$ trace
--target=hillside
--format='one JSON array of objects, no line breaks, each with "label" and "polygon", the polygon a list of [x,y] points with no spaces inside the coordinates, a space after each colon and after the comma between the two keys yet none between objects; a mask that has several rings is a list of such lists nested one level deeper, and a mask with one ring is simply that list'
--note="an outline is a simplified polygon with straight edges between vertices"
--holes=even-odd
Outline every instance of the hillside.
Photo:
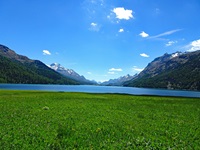
[{"label": "hillside", "polygon": [[25,56],[19,55],[14,52],[14,51],[3,45],[0,45],[0,83],[14,83],[33,84],[79,84],[77,81],[67,78],[63,76],[46,66],[45,64],[38,60],[32,60]]},{"label": "hillside", "polygon": [[124,86],[142,87],[153,88],[159,88],[174,89],[195,90],[200,90],[200,51],[196,51],[194,52],[182,53],[178,52],[173,54],[166,54],[162,56],[157,58],[150,63],[148,65],[136,78],[130,81],[124,83]]}]

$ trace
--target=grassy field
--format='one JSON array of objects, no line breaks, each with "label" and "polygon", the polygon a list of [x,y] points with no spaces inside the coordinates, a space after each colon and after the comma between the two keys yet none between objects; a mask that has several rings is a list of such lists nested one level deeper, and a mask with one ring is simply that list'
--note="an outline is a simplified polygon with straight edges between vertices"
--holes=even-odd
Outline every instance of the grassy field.
[{"label": "grassy field", "polygon": [[102,149],[184,149],[200,149],[200,99],[196,98],[155,97],[151,96],[137,96],[113,94],[97,94],[50,92],[24,91],[6,91],[2,90],[0,93],[0,150],[9,149],[34,149],[32,150],[41,149]]}]

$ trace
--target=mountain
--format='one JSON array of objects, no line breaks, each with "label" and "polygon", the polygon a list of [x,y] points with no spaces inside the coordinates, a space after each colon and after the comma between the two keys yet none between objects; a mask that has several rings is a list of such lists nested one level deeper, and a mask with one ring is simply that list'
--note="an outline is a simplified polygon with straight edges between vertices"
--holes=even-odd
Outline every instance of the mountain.
[{"label": "mountain", "polygon": [[64,67],[57,63],[51,63],[53,64],[49,65],[50,68],[67,77],[77,81],[81,83],[82,84],[97,84],[97,82],[88,80],[83,76],[79,75],[78,73],[71,69],[64,68]]},{"label": "mountain", "polygon": [[128,74],[128,75],[120,77],[116,79],[111,79],[108,81],[104,81],[106,82],[101,83],[101,85],[108,86],[122,86],[124,82],[130,81],[131,80],[137,76],[137,74],[132,76]]},{"label": "mountain", "polygon": [[200,49],[199,51],[191,52],[186,52],[184,53],[178,52],[171,54],[167,54],[167,53],[162,56],[157,58],[147,65],[147,66],[137,77],[130,81],[124,83],[124,86],[142,87],[155,88],[177,89],[188,90],[200,90]]},{"label": "mountain", "polygon": [[45,64],[38,60],[32,60],[25,56],[19,55],[14,52],[14,51],[3,45],[0,45],[0,83],[10,83],[39,84],[79,84],[77,81],[67,78],[46,66]]}]

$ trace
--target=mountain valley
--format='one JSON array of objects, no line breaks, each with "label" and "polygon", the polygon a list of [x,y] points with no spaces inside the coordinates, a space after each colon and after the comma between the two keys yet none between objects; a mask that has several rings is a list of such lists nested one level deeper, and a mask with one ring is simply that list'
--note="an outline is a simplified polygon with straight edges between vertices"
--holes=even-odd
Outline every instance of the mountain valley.
[{"label": "mountain valley", "polygon": [[17,54],[14,51],[3,45],[0,45],[0,83],[12,83],[35,84],[52,84],[81,85],[91,85],[114,86],[123,86],[136,87],[153,88],[174,89],[187,90],[191,90],[200,91],[200,50],[192,52],[178,52],[171,54],[164,54],[164,55],[154,59],[153,61],[149,63],[145,69],[138,74],[122,76],[116,79],[111,79],[102,83],[98,83],[87,79],[82,75],[80,75],[72,69],[65,68],[58,63],[53,63],[49,65],[46,65],[42,62],[38,60],[32,60],[25,56]]}]

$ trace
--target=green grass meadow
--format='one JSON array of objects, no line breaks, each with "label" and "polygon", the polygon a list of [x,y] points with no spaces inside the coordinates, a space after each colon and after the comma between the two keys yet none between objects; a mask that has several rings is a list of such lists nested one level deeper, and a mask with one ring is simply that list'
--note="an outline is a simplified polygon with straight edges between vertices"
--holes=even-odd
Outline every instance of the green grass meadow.
[{"label": "green grass meadow", "polygon": [[61,150],[80,149],[131,149],[180,149],[186,150],[191,149],[200,149],[200,98],[194,98],[166,97],[144,96],[139,96],[116,94],[99,94],[77,93],[51,92],[27,91],[12,91],[0,90],[0,149],[21,150],[34,149],[32,150],[53,149]]}]

